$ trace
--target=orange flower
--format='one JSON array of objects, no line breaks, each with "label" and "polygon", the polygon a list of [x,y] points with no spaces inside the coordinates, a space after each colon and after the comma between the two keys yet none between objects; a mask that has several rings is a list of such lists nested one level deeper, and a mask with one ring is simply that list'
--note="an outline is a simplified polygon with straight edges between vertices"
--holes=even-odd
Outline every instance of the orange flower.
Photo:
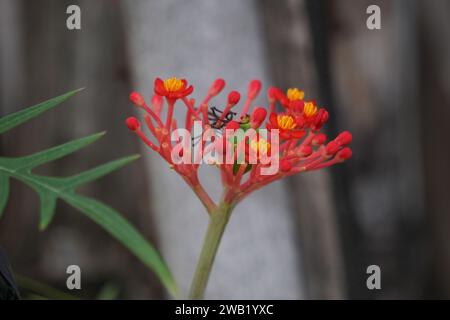
[{"label": "orange flower", "polygon": [[303,100],[305,95],[304,92],[296,88],[291,88],[287,90],[287,97],[291,102],[294,101]]},{"label": "orange flower", "polygon": [[284,139],[300,139],[305,134],[305,130],[298,127],[296,122],[293,116],[288,114],[282,114],[271,113],[269,119],[270,123],[267,124],[267,128],[270,130],[274,129],[278,129],[280,132],[280,137]]},{"label": "orange flower", "polygon": [[182,98],[192,93],[194,87],[190,86],[187,86],[187,81],[184,79],[179,79],[175,77],[170,78],[165,80],[159,79],[161,78],[156,78],[154,85],[154,89],[156,94],[167,97],[169,99],[177,99]]},{"label": "orange flower", "polygon": [[317,107],[315,101],[307,101],[309,102],[305,102],[303,111],[305,116],[309,118],[315,116],[317,112]]}]

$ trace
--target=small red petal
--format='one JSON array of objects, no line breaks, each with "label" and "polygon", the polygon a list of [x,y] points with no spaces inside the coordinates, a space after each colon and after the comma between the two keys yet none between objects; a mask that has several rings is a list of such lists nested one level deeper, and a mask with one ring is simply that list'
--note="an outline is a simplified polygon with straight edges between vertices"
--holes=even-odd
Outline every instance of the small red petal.
[{"label": "small red petal", "polygon": [[277,114],[275,113],[271,113],[269,117],[270,124],[274,127],[272,128],[278,128]]},{"label": "small red petal", "polygon": [[286,140],[291,139],[291,135],[289,130],[287,130],[279,129],[280,132],[279,135],[281,138]]},{"label": "small red petal", "polygon": [[156,78],[154,84],[154,89],[155,93],[161,96],[167,96],[168,94],[164,87],[164,83],[160,78]]},{"label": "small red petal", "polygon": [[300,139],[301,138],[305,135],[306,131],[304,130],[291,130],[291,136],[296,139]]},{"label": "small red petal", "polygon": [[183,95],[186,96],[192,93],[194,89],[192,85],[191,85],[186,89],[184,90]]},{"label": "small red petal", "polygon": [[314,130],[320,130],[325,123],[328,119],[328,113],[325,109],[321,108],[322,109],[319,109],[315,116],[312,117],[311,123],[311,128]]},{"label": "small red petal", "polygon": [[294,116],[295,121],[297,125],[297,127],[300,127],[301,128],[305,126],[306,122],[303,115],[298,115]]}]

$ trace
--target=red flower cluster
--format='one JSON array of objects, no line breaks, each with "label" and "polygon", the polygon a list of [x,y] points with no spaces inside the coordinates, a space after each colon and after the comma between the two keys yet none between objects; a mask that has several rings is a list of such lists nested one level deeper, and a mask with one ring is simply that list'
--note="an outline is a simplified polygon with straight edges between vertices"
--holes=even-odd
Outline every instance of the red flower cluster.
[{"label": "red flower cluster", "polygon": [[[203,100],[197,104],[195,100],[187,97],[193,92],[193,87],[188,85],[186,80],[173,77],[166,80],[155,79],[154,94],[149,107],[141,95],[135,92],[130,95],[131,102],[145,111],[144,119],[146,126],[153,137],[152,142],[143,131],[140,123],[134,116],[126,120],[127,127],[136,133],[144,143],[161,155],[175,171],[179,173],[191,187],[210,212],[216,206],[200,183],[198,177],[199,161],[194,161],[218,150],[218,146],[237,151],[231,162],[209,162],[219,167],[225,192],[224,201],[235,204],[253,191],[273,181],[300,172],[321,169],[351,158],[352,152],[348,146],[352,139],[351,133],[344,131],[331,141],[327,142],[326,136],[319,131],[329,118],[328,112],[323,108],[319,108],[315,102],[304,100],[304,92],[293,87],[285,93],[277,88],[269,88],[267,92],[270,114],[266,123],[267,109],[263,107],[254,107],[250,110],[261,89],[261,83],[258,79],[250,82],[243,107],[239,117],[232,111],[240,101],[241,95],[236,91],[230,91],[225,107],[221,110],[210,106],[210,100],[222,92],[226,84],[222,78],[214,81]],[[199,121],[203,130],[202,136],[198,138],[200,146],[195,154],[177,149],[177,144],[171,141],[171,133],[176,133],[177,123],[173,117],[174,107],[178,99],[186,106],[185,129],[191,131],[195,121]],[[255,152],[259,158],[260,154],[276,152],[277,170],[274,174],[266,175],[262,174],[262,170],[267,167],[268,163],[251,163],[248,158],[249,150]],[[258,134],[256,139],[238,141],[234,136],[231,140],[224,132],[242,130],[246,132],[254,129]],[[259,132],[266,128],[272,133],[278,133],[276,142],[269,138],[259,137]],[[174,161],[173,156],[174,151],[180,157],[195,160],[191,163]],[[242,163],[237,161],[239,157],[239,148],[243,145],[249,148],[244,149],[245,158]],[[283,112],[276,112],[277,103],[281,106]],[[272,144],[278,142],[276,149]],[[166,118],[162,119],[163,111]],[[167,105],[165,109],[164,96]]]}]

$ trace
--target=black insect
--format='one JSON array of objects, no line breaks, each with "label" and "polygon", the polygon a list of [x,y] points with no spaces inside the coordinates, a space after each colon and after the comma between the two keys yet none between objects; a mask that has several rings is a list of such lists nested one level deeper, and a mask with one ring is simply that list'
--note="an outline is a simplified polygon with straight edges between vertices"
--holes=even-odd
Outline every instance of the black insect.
[{"label": "black insect", "polygon": [[215,107],[212,107],[208,113],[209,119],[213,128],[221,129],[226,126],[227,123],[233,120],[237,113],[229,111],[219,123],[219,119],[222,117],[223,111]]},{"label": "black insect", "polygon": [[[223,118],[219,124],[219,119],[222,117],[223,111],[214,106],[213,105],[208,112],[208,118],[211,124],[211,127],[214,129],[217,136],[221,136],[222,132],[221,129],[223,129],[229,122],[233,120],[237,113],[229,111]],[[192,139],[192,146],[193,146],[197,145],[201,138],[201,135],[198,136],[190,138]]]}]

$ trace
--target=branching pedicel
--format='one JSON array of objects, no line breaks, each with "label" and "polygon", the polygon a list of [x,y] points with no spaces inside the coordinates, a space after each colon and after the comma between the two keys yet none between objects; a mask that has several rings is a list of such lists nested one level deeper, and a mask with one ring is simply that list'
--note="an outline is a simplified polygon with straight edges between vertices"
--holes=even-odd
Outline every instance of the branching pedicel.
[{"label": "branching pedicel", "polygon": [[[188,85],[186,80],[173,77],[167,80],[155,79],[154,93],[149,107],[139,93],[134,92],[129,96],[134,105],[145,111],[144,120],[146,126],[153,137],[153,141],[144,133],[141,124],[134,116],[126,120],[127,127],[136,133],[143,142],[161,155],[178,174],[185,180],[205,206],[210,216],[209,226],[190,292],[190,298],[202,298],[220,240],[234,206],[252,192],[276,180],[301,172],[316,170],[342,162],[350,158],[353,153],[348,146],[353,138],[348,131],[341,132],[334,140],[327,142],[327,138],[320,130],[330,116],[324,108],[318,108],[315,102],[304,100],[304,92],[295,88],[288,89],[286,94],[274,87],[268,89],[267,94],[270,114],[266,123],[267,111],[264,107],[251,107],[261,89],[261,81],[252,79],[248,87],[245,103],[237,119],[232,112],[240,100],[240,93],[232,90],[228,95],[227,103],[221,114],[216,107],[210,107],[210,101],[224,89],[226,82],[222,79],[216,79],[199,105],[188,97],[193,91],[193,87]],[[215,204],[198,179],[198,169],[203,162],[217,166],[220,171],[224,192],[220,204]],[[175,105],[179,101],[185,105],[186,114],[184,130],[180,130],[173,116]],[[197,137],[199,146],[195,148],[183,133],[190,132],[199,125],[202,133]],[[277,113],[275,109],[277,102],[283,107],[283,112]],[[162,120],[162,112],[165,107],[164,98],[167,105],[166,118]],[[269,166],[277,170],[268,171]]]}]

